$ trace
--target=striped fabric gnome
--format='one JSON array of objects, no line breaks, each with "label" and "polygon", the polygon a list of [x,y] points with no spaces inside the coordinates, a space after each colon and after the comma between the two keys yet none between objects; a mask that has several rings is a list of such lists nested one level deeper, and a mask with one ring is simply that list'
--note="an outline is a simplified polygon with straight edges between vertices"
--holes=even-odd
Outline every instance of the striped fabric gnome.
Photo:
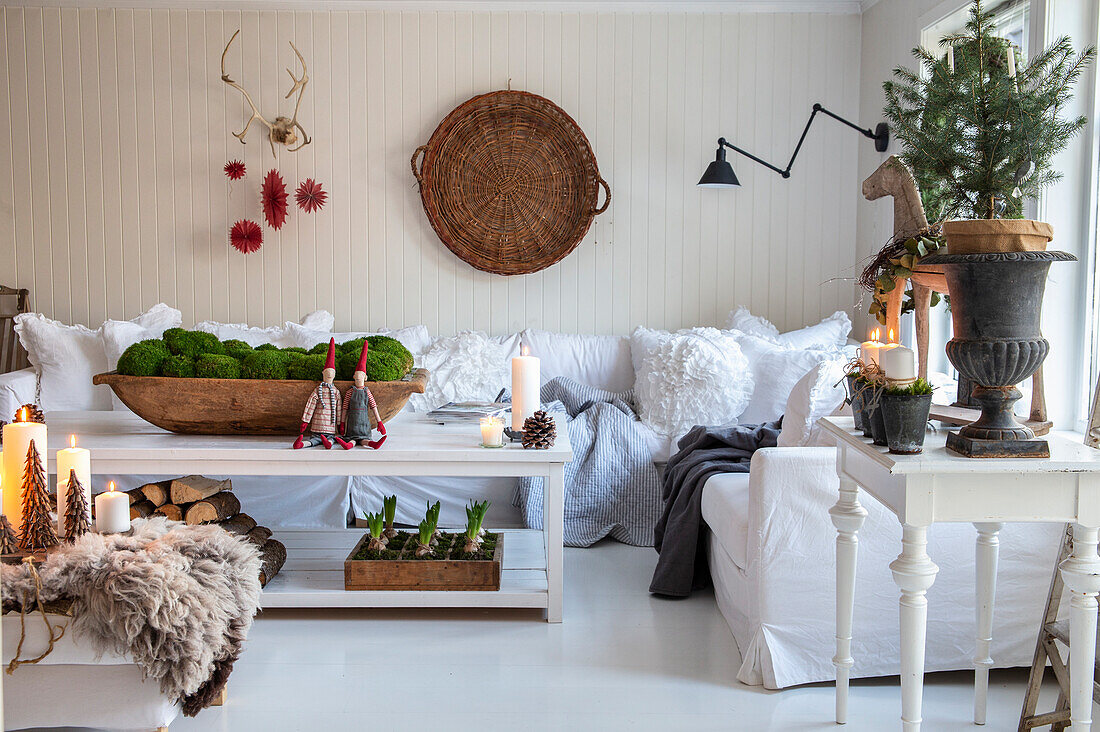
[{"label": "striped fabric gnome", "polygon": [[[336,374],[335,365],[335,340],[331,338],[325,367],[322,373],[322,381],[308,399],[303,413],[300,434],[293,446],[294,450],[321,445],[330,450],[333,440],[346,449],[351,449],[353,444],[345,441],[337,433],[337,427],[341,423],[342,405],[339,392],[333,383]],[[309,437],[304,436],[307,429],[311,432]]]},{"label": "striped fabric gnome", "polygon": [[[366,385],[366,365],[369,343],[364,341],[359,361],[353,376],[354,385],[345,392],[342,406],[345,421],[341,424],[341,432],[347,441],[378,450],[386,441],[386,429],[380,418],[374,397]],[[371,422],[372,414],[375,420],[381,437],[377,440],[371,440],[372,431]]]}]

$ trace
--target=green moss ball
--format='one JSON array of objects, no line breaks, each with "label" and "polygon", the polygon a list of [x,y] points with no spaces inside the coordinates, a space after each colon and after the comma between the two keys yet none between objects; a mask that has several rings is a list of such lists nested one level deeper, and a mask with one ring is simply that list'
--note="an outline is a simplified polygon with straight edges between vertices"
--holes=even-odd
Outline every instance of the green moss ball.
[{"label": "green moss ball", "polygon": [[278,347],[273,344],[269,343],[265,343],[258,346],[256,346],[255,350],[260,351],[277,351]]},{"label": "green moss ball", "polygon": [[284,379],[288,378],[287,370],[288,360],[287,356],[276,349],[265,349],[258,347],[243,360],[242,367],[242,377],[249,379]]},{"label": "green moss ball", "polygon": [[329,343],[327,342],[317,344],[308,351],[309,354],[314,354],[327,355]]},{"label": "green moss ball", "polygon": [[318,354],[299,355],[290,361],[287,368],[287,377],[290,379],[307,380],[320,382],[322,378],[322,373],[326,360],[325,356]]},{"label": "green moss ball", "polygon": [[171,328],[164,332],[163,339],[169,351],[174,355],[180,355],[195,358],[203,354],[224,354],[225,349],[222,343],[212,334],[199,331],[188,331],[181,328]]},{"label": "green moss ball", "polygon": [[194,360],[185,356],[170,355],[162,364],[161,368],[160,375],[167,377],[180,378],[191,378],[195,376],[195,364]]},{"label": "green moss ball", "polygon": [[242,361],[246,356],[254,350],[252,346],[240,340],[235,339],[231,339],[222,342],[225,354]]},{"label": "green moss ball", "polygon": [[366,339],[370,344],[370,350],[387,353],[396,357],[402,365],[405,371],[402,375],[403,376],[411,370],[413,365],[413,357],[411,353],[401,342],[394,338],[382,335],[371,336]]},{"label": "green moss ball", "polygon": [[358,338],[344,342],[337,345],[337,353],[343,353],[354,354],[357,359],[361,352],[363,344],[367,342],[367,338]]},{"label": "green moss ball", "polygon": [[241,363],[233,357],[221,354],[203,354],[195,361],[195,375],[200,378],[238,379],[241,375]]},{"label": "green moss ball", "polygon": [[397,357],[391,354],[379,351],[368,351],[367,366],[367,381],[394,381],[402,378],[407,372]]},{"label": "green moss ball", "polygon": [[163,362],[171,355],[164,342],[158,339],[147,339],[134,344],[127,348],[120,357],[117,366],[118,373],[126,375],[139,376],[155,376],[159,374]]},{"label": "green moss ball", "polygon": [[280,349],[283,353],[290,354],[307,354],[307,350],[303,348],[299,347],[285,347]]},{"label": "green moss ball", "polygon": [[359,354],[345,353],[337,355],[336,364],[336,378],[339,380],[352,380],[356,368],[358,364]]}]

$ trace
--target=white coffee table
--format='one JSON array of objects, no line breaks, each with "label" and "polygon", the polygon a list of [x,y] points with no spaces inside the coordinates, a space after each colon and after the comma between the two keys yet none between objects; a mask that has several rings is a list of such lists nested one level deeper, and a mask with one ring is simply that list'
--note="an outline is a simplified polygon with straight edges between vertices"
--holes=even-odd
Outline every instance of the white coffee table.
[{"label": "white coffee table", "polygon": [[55,472],[55,450],[67,446],[68,434],[78,434],[80,446],[90,450],[93,473],[131,475],[319,476],[323,475],[544,477],[546,481],[542,530],[505,531],[501,590],[494,591],[344,591],[343,562],[364,530],[277,531],[288,550],[286,565],[264,590],[263,607],[493,607],[545,609],[547,622],[557,623],[562,621],[564,464],[573,458],[567,428],[559,417],[556,444],[548,450],[525,450],[516,443],[497,449],[481,448],[478,425],[438,425],[418,415],[404,413],[388,423],[389,437],[383,449],[291,449],[294,437],[250,437],[182,435],[166,432],[133,415],[119,412],[52,412],[47,415],[49,430],[49,471]]},{"label": "white coffee table", "polygon": [[[945,449],[946,431],[928,435],[922,455],[892,455],[855,432],[851,418],[831,417],[820,420],[821,426],[836,439],[839,501],[828,511],[837,530],[836,665],[836,722],[847,722],[848,679],[852,667],[851,646],[858,534],[867,513],[858,500],[860,488],[895,513],[903,528],[902,551],[890,567],[900,592],[902,728],[908,732],[920,730],[927,614],[927,593],[939,570],[927,553],[927,529],[934,522],[972,522],[976,529],[976,630],[974,723],[985,724],[993,609],[1000,530],[1005,522],[1073,522],[1074,551],[1060,566],[1065,585],[1071,593],[1071,719],[1074,732],[1090,730],[1100,570],[1097,545],[1100,522],[1100,452],[1058,435],[1048,435],[1050,459],[978,459],[959,457]],[[1036,617],[1036,634],[1042,618]]]}]

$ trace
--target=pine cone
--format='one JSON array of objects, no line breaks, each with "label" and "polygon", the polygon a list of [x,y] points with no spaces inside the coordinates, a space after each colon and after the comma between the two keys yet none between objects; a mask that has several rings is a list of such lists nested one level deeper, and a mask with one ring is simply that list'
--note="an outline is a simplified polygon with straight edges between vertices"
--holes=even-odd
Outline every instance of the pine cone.
[{"label": "pine cone", "polygon": [[26,421],[41,424],[46,424],[44,411],[37,405],[32,403],[28,403],[23,405],[16,410],[13,420],[18,420],[19,413],[25,408],[28,410],[29,415]]},{"label": "pine cone", "polygon": [[537,411],[524,421],[524,429],[522,445],[525,449],[547,449],[554,445],[556,434],[556,427],[554,419],[544,411]]}]

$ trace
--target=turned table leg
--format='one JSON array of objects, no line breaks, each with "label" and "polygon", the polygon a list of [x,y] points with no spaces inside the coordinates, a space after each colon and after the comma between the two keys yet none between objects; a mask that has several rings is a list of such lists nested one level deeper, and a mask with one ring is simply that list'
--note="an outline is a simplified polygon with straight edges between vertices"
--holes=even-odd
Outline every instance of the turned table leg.
[{"label": "turned table leg", "polygon": [[858,533],[868,513],[858,501],[858,486],[849,478],[840,474],[839,500],[829,511],[832,521],[838,532],[836,543],[836,652],[832,662],[836,668],[836,723],[846,724],[850,671],[854,662],[851,656],[851,644],[858,542]]},{"label": "turned table leg", "polygon": [[926,591],[933,585],[938,569],[927,554],[927,527],[904,524],[903,529],[902,552],[890,566],[895,582],[901,590],[900,602],[902,713],[902,727],[904,732],[919,732],[921,725],[921,718],[927,615]]},{"label": "turned table leg", "polygon": [[1091,728],[1091,716],[1093,701],[1093,688],[1097,630],[1097,595],[1100,590],[1100,559],[1097,554],[1098,528],[1073,525],[1073,553],[1063,561],[1060,566],[1065,587],[1070,591],[1070,679],[1071,731],[1076,732],[1088,732]]},{"label": "turned table leg", "polygon": [[992,637],[992,626],[999,547],[999,532],[1003,527],[1003,523],[974,523],[978,533],[975,553],[976,567],[976,646],[974,660],[975,667],[974,724],[985,725],[986,717],[989,671],[993,664],[990,652]]}]

